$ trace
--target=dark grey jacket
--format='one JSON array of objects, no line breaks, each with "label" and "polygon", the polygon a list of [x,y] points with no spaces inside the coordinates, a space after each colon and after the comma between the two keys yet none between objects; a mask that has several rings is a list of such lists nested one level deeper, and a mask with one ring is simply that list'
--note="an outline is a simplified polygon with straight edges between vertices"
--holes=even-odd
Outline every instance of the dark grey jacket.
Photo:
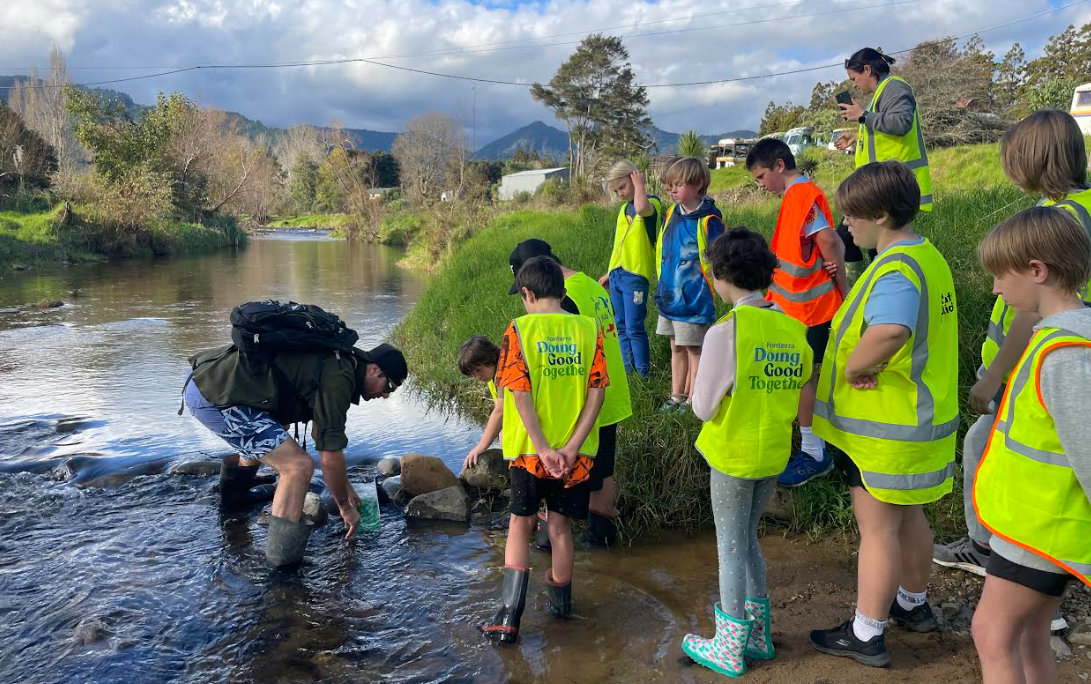
[{"label": "dark grey jacket", "polygon": [[912,129],[913,119],[916,108],[916,103],[910,86],[904,82],[897,80],[891,80],[884,88],[874,107],[874,111],[868,112],[865,122],[869,135],[876,131],[890,135],[899,136],[904,136]]}]

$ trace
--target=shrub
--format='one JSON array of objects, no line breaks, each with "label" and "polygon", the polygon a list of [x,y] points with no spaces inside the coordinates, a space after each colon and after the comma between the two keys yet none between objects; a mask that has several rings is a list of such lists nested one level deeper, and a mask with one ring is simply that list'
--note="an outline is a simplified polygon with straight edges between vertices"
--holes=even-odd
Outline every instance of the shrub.
[{"label": "shrub", "polygon": [[536,190],[534,194],[535,198],[540,199],[549,204],[556,205],[564,205],[568,203],[571,195],[569,184],[566,179],[554,177],[547,180],[540,185]]},{"label": "shrub", "polygon": [[422,229],[423,221],[418,215],[388,215],[382,222],[378,238],[380,243],[388,245],[408,246]]}]

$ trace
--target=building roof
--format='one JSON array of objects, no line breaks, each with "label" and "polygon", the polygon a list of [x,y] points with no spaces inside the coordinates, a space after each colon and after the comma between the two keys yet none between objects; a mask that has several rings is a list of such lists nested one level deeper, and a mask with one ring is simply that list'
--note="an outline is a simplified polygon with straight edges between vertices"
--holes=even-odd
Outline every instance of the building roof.
[{"label": "building roof", "polygon": [[567,170],[567,167],[553,167],[555,168],[540,169],[536,169],[525,171],[509,174],[504,174],[504,178],[520,176],[540,175],[560,171]]}]

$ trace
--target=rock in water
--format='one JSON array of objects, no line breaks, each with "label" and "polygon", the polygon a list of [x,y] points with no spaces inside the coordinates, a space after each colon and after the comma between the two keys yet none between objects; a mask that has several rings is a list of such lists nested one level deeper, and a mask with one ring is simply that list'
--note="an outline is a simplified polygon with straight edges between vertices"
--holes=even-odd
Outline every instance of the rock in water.
[{"label": "rock in water", "polygon": [[80,644],[87,645],[99,642],[105,639],[109,636],[109,630],[105,624],[100,620],[96,618],[84,618],[76,627],[74,631],[73,638]]},{"label": "rock in water", "polygon": [[305,496],[303,507],[303,515],[313,517],[317,515],[322,508],[321,499],[319,495],[309,491]]},{"label": "rock in water", "polygon": [[201,460],[203,461],[193,461],[181,463],[174,466],[169,470],[169,475],[180,476],[204,476],[219,475],[221,468],[221,461]]},{"label": "rock in water", "polygon": [[[301,519],[303,523],[319,528],[327,522],[330,514],[321,497],[316,493],[308,492],[305,497]],[[257,519],[257,525],[268,526],[271,515],[272,503],[262,510]],[[339,514],[339,510],[334,502],[332,508],[335,513]]]},{"label": "rock in water", "polygon": [[412,497],[456,486],[461,487],[458,479],[450,469],[438,457],[415,454],[404,456],[401,462],[401,484]]},{"label": "rock in water", "polygon": [[377,471],[383,475],[389,477],[398,475],[401,471],[401,464],[399,460],[394,458],[384,458],[377,463]]},{"label": "rock in water", "polygon": [[490,449],[480,455],[476,465],[471,468],[463,468],[458,478],[467,486],[481,491],[498,493],[509,487],[509,470],[507,464],[504,460],[502,451],[498,449]]},{"label": "rock in water", "polygon": [[33,305],[36,309],[45,309],[58,308],[64,305],[63,301],[57,300],[43,299]]},{"label": "rock in water", "polygon": [[381,498],[385,498],[387,501],[400,506],[406,504],[411,497],[402,485],[400,477],[396,476],[383,480],[379,487],[379,494]]},{"label": "rock in water", "polygon": [[469,497],[460,485],[455,485],[444,489],[416,496],[409,503],[406,509],[406,516],[411,518],[445,520],[460,522],[469,522],[470,516],[470,504]]}]

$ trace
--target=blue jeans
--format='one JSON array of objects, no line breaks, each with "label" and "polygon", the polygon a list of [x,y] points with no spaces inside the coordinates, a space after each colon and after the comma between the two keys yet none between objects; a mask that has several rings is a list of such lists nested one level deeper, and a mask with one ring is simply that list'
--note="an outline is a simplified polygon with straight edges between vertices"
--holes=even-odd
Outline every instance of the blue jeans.
[{"label": "blue jeans", "polygon": [[616,267],[609,275],[609,292],[614,312],[622,355],[626,370],[635,369],[642,376],[647,376],[650,370],[650,350],[649,339],[646,328],[647,302],[649,291],[649,283],[645,278]]}]

